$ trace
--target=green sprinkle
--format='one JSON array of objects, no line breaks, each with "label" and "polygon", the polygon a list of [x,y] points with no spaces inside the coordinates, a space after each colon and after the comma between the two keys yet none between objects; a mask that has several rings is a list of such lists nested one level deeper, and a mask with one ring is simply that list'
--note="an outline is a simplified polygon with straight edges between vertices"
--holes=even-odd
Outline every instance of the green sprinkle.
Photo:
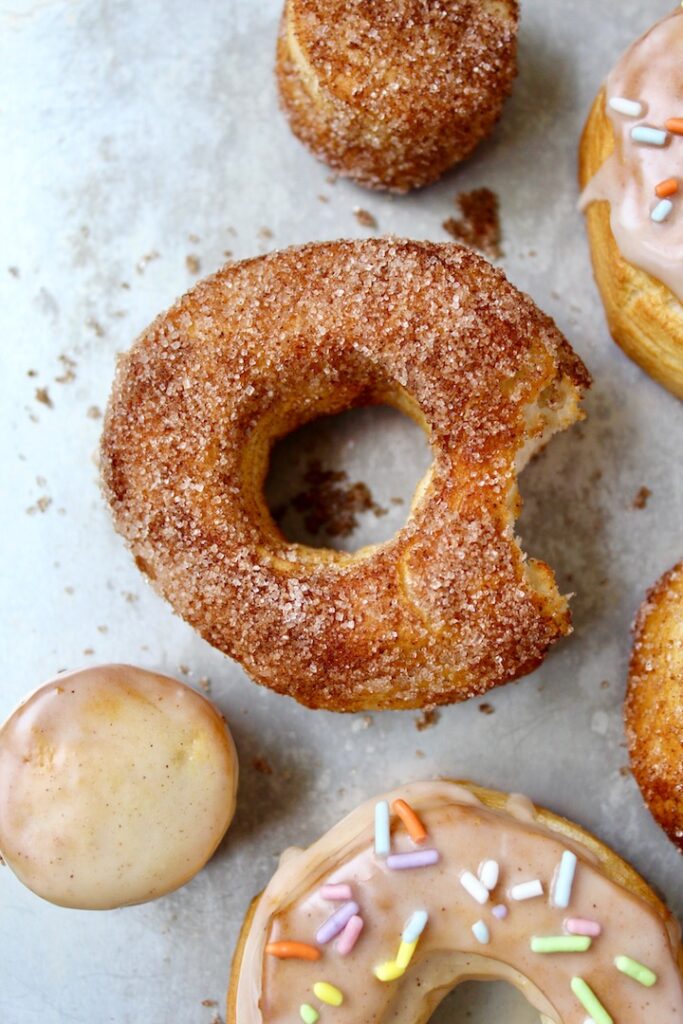
[{"label": "green sprinkle", "polygon": [[535,936],[531,938],[530,945],[531,950],[536,953],[548,954],[557,953],[570,953],[585,952],[590,948],[592,941],[590,937],[586,936],[560,936],[538,937]]},{"label": "green sprinkle", "polygon": [[319,1019],[319,1013],[309,1004],[305,1003],[300,1006],[300,1016],[304,1024],[315,1024]]},{"label": "green sprinkle", "polygon": [[571,981],[571,987],[572,991],[589,1015],[592,1020],[597,1024],[614,1024],[613,1019],[609,1014],[587,983],[581,977],[573,977]]},{"label": "green sprinkle", "polygon": [[616,956],[614,963],[618,970],[632,978],[645,987],[651,987],[657,982],[657,975],[650,969],[644,965],[625,955]]}]

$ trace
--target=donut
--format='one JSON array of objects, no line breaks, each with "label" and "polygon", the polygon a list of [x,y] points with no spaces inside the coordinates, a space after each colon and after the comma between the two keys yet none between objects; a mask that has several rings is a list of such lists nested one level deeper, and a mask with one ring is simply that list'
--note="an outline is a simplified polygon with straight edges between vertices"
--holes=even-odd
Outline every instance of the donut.
[{"label": "donut", "polygon": [[594,101],[580,142],[579,173],[595,278],[601,293],[611,334],[629,357],[679,398],[683,395],[683,179],[678,172],[683,158],[683,62],[679,59],[683,46],[683,13],[680,8],[656,24],[626,51]]},{"label": "donut", "polygon": [[281,103],[295,135],[320,159],[340,173],[367,187],[401,192],[430,183],[464,158],[492,131],[515,78],[519,10],[517,0],[395,0],[391,3],[368,0],[286,0],[277,48],[276,71]]},{"label": "donut", "polygon": [[646,803],[654,817],[678,848],[683,852],[683,562],[680,562],[660,579],[648,594],[636,618],[625,709],[625,718],[632,770]]},{"label": "donut", "polygon": [[[569,609],[547,564],[524,556],[513,530],[519,507],[516,474],[553,433],[581,417],[580,400],[590,376],[553,323],[486,261],[458,245],[372,239],[306,245],[229,266],[202,282],[155,322],[120,361],[107,411],[101,449],[104,486],[116,525],[154,586],[207,641],[240,662],[254,679],[311,707],[345,711],[455,703],[529,672],[541,662],[550,644],[570,631]],[[427,431],[434,462],[417,489],[408,522],[390,541],[351,554],[288,543],[273,521],[262,493],[274,441],[316,417],[371,403],[387,403],[411,415]]]},{"label": "donut", "polygon": [[227,1006],[227,1024],[284,1024],[288,1021],[423,1024],[454,986],[467,979],[504,980],[519,988],[547,1024],[609,1024],[683,1022],[683,955],[678,924],[646,882],[614,852],[577,825],[533,805],[525,798],[447,781],[415,783],[359,807],[306,850],[289,850],[266,888],[247,913],[233,962]]},{"label": "donut", "polygon": [[108,909],[152,900],[184,885],[206,864],[226,832],[234,814],[238,771],[235,750],[229,730],[217,709],[201,695],[178,681],[128,665],[104,665],[60,675],[34,691],[10,716],[0,730],[0,854],[19,880],[40,897],[61,906],[84,909]]}]

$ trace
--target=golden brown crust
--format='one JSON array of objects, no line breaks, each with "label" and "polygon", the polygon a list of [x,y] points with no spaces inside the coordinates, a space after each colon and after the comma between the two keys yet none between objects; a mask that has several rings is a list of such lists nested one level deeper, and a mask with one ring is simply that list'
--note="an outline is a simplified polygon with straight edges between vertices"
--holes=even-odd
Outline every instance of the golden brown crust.
[{"label": "golden brown crust", "polygon": [[638,614],[634,629],[634,644],[630,664],[628,693],[625,708],[626,726],[633,772],[650,811],[675,844],[683,851],[683,561],[662,577],[649,593]]},{"label": "golden brown crust", "polygon": [[294,133],[324,162],[363,185],[403,192],[435,180],[449,167],[465,158],[494,127],[516,74],[516,38],[519,15],[517,0],[395,0],[390,4],[364,0],[286,0],[278,44],[276,69],[281,101]]},{"label": "golden brown crust", "polygon": [[[601,293],[611,334],[623,350],[651,376],[679,397],[683,399],[683,306],[668,288],[654,277],[625,260],[616,243],[610,224],[610,206],[606,200],[591,202],[586,211],[586,221],[595,278]],[[614,150],[614,131],[605,110],[605,92],[603,88],[594,102],[583,132],[579,154],[579,175],[581,187],[585,188]]]},{"label": "golden brown crust", "polygon": [[[333,710],[416,707],[465,699],[531,671],[543,658],[549,645],[569,630],[569,611],[546,564],[524,558],[512,530],[517,509],[516,463],[580,416],[578,403],[589,375],[553,323],[482,258],[459,246],[389,240],[311,244],[228,267],[198,285],[146,331],[119,365],[101,442],[104,483],[117,526],[154,585],[209,642],[241,662],[257,681],[308,705]],[[384,401],[404,409],[428,429],[434,459],[405,527],[387,543],[352,554],[306,548],[285,541],[269,514],[261,491],[272,443],[301,423],[354,406]]]}]

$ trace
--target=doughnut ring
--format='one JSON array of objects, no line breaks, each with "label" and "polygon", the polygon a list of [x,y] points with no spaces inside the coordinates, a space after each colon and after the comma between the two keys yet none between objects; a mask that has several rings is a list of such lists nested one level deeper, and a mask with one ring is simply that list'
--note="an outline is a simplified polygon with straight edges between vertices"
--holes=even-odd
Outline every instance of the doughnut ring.
[{"label": "doughnut ring", "polygon": [[634,643],[631,657],[625,715],[632,769],[643,796],[653,816],[675,844],[683,851],[683,561],[665,574],[648,594],[638,613],[634,629]]},{"label": "doughnut ring", "polygon": [[[255,680],[312,707],[342,710],[419,707],[463,700],[532,671],[555,640],[571,631],[568,607],[547,564],[524,556],[512,528],[520,505],[515,475],[552,434],[581,418],[580,399],[590,376],[551,320],[482,258],[457,245],[378,239],[311,244],[228,266],[199,284],[153,324],[120,361],[106,417],[101,451],[104,485],[116,525],[154,586],[207,641],[240,662]],[[383,403],[402,409],[426,429],[434,462],[418,486],[408,522],[390,541],[351,554],[290,544],[277,529],[263,498],[263,487],[273,442],[308,421],[356,406]]]},{"label": "doughnut ring", "polygon": [[366,0],[286,0],[277,50],[276,70],[281,102],[295,135],[321,160],[364,186],[403,192],[436,180],[448,168],[467,157],[477,144],[493,130],[516,74],[516,42],[519,13],[517,0],[426,0],[405,0],[377,3]]}]

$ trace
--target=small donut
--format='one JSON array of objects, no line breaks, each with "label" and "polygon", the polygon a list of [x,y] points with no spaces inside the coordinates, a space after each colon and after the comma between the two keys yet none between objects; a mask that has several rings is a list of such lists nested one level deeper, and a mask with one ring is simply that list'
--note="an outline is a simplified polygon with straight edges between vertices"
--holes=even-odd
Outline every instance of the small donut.
[{"label": "small donut", "polygon": [[184,885],[208,862],[226,831],[234,815],[238,770],[231,734],[217,709],[201,695],[175,680],[128,665],[104,665],[61,675],[39,688],[17,708],[0,730],[0,853],[19,880],[39,896],[61,906],[84,909],[108,909],[153,900]]},{"label": "small donut", "polygon": [[415,783],[362,805],[306,850],[289,850],[263,893],[253,903],[245,919],[232,966],[226,1024],[284,1024],[289,1021],[381,1024],[389,1021],[416,1024],[429,1020],[438,1003],[464,979],[505,980],[521,990],[546,1024],[678,1023],[683,1022],[683,954],[677,922],[645,881],[613,851],[577,825],[516,796],[447,781]]},{"label": "small donut", "polygon": [[649,593],[636,618],[625,712],[626,727],[633,773],[651,813],[675,844],[683,851],[683,561],[663,576]]},{"label": "small donut", "polygon": [[402,192],[428,184],[465,157],[492,131],[515,77],[519,8],[516,0],[286,0],[277,50],[276,70],[281,102],[294,134],[323,162],[366,187]]},{"label": "small donut", "polygon": [[[307,705],[341,711],[411,707],[459,701],[531,671],[542,660],[550,644],[569,631],[569,611],[547,564],[524,557],[512,528],[519,506],[515,474],[550,435],[581,417],[579,401],[589,375],[553,323],[482,258],[457,245],[376,239],[306,245],[226,267],[194,288],[144,333],[119,365],[105,421],[102,448],[103,481],[117,527],[129,543],[138,565],[176,610],[212,644],[239,661],[256,680]],[[271,447],[277,439],[318,416],[374,403],[389,403],[413,416],[429,435],[434,463],[418,487],[409,522],[392,540],[351,554],[288,543],[273,521],[262,494]]]},{"label": "small donut", "polygon": [[636,363],[677,396],[683,399],[683,178],[679,172],[683,158],[683,60],[683,12],[680,7],[658,23],[629,48],[608,77],[589,114],[580,145],[579,173],[594,271],[613,338]]}]

